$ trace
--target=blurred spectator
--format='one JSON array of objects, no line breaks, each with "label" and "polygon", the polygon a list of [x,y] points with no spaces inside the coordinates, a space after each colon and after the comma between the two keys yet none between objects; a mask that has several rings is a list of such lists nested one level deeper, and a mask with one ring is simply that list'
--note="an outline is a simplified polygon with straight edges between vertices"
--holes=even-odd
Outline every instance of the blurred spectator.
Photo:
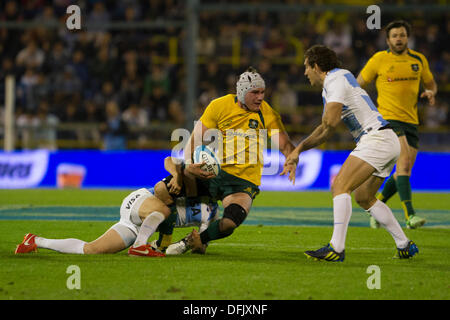
[{"label": "blurred spectator", "polygon": [[114,75],[116,65],[114,60],[109,54],[109,50],[106,46],[99,49],[99,50],[95,58],[91,60],[91,63],[89,67],[89,73],[93,78],[91,79],[95,87],[99,88],[102,82],[109,81],[115,81],[116,77]]},{"label": "blurred spectator", "polygon": [[213,60],[204,64],[203,67],[204,69],[199,77],[199,90],[207,90],[213,84],[216,88],[216,89],[221,91],[224,90],[225,84],[225,78],[224,74],[219,65],[217,61]]},{"label": "blurred spectator", "polygon": [[[354,12],[344,15],[326,11],[291,12],[287,13],[247,12],[200,11],[199,38],[195,44],[199,56],[197,101],[193,115],[184,114],[187,85],[185,81],[186,66],[184,62],[186,29],[173,26],[156,29],[132,28],[133,23],[178,19],[182,21],[185,16],[186,0],[139,0],[107,1],[90,0],[78,2],[83,14],[82,24],[91,26],[72,33],[65,28],[0,28],[0,100],[4,101],[4,79],[7,72],[16,75],[17,109],[23,108],[20,123],[32,122],[37,117],[40,103],[47,101],[50,114],[57,114],[61,122],[87,122],[86,129],[58,132],[62,139],[100,140],[96,124],[105,121],[105,105],[113,100],[128,122],[136,105],[141,115],[147,112],[146,121],[162,121],[168,130],[174,125],[185,126],[185,118],[197,117],[208,102],[216,96],[235,92],[236,77],[250,65],[256,68],[266,80],[266,100],[278,110],[293,130],[303,132],[305,128],[319,119],[322,111],[322,102],[317,88],[311,88],[303,73],[302,51],[314,44],[325,43],[336,51],[345,68],[357,74],[374,52],[387,49],[384,30],[368,30],[366,24],[367,14]],[[409,12],[407,17],[413,28],[409,43],[411,48],[424,51],[439,87],[437,99],[445,102],[449,99],[450,55],[447,49],[447,41],[450,25],[448,14],[441,12]],[[8,0],[0,2],[0,21],[62,22],[72,0]],[[424,123],[434,131],[443,110],[425,109]],[[157,125],[148,127],[148,139],[165,139],[168,135]],[[110,21],[126,22],[127,29],[106,29]],[[292,5],[314,5],[310,0],[279,0]],[[395,18],[393,13],[383,16],[383,22]],[[176,63],[168,60],[176,54]],[[405,1],[391,0],[394,5]],[[215,3],[211,0],[204,0],[205,3]],[[226,5],[231,1],[220,1]]]},{"label": "blurred spectator", "polygon": [[133,62],[126,64],[125,69],[125,73],[122,79],[120,87],[119,96],[119,103],[122,108],[129,103],[139,103],[141,98],[143,82],[137,71],[137,64]]},{"label": "blurred spectator", "polygon": [[34,140],[34,133],[39,121],[37,119],[35,116],[35,112],[26,110],[24,112],[20,112],[16,120],[16,126],[18,133],[19,138],[23,149],[31,149],[36,147]]},{"label": "blurred spectator", "polygon": [[199,101],[200,104],[203,109],[207,107],[211,101],[219,97],[218,93],[215,87],[211,84],[207,89],[200,94]]},{"label": "blurred spectator", "polygon": [[121,116],[120,110],[116,102],[112,101],[108,101],[106,105],[106,122],[102,124],[100,128],[103,135],[104,150],[125,150],[126,146],[127,138],[126,138],[128,130],[126,124],[123,120]]},{"label": "blurred spectator", "polygon": [[69,63],[69,56],[65,49],[64,45],[62,41],[57,41],[53,46],[50,52],[45,61],[46,68],[51,74],[54,78],[62,70],[64,70],[65,66]]},{"label": "blurred spectator", "polygon": [[91,125],[84,130],[79,130],[78,135],[79,140],[84,141],[90,141],[97,145],[101,143],[101,136],[100,131],[97,124],[105,122],[104,113],[98,108],[96,103],[92,100],[85,100],[83,106],[80,116],[81,121],[86,124]]},{"label": "blurred spectator", "polygon": [[196,45],[198,55],[200,56],[207,57],[211,57],[215,54],[216,46],[216,42],[212,34],[210,33],[209,32],[207,28],[203,26],[200,26],[199,35]]},{"label": "blurred spectator", "polygon": [[63,73],[58,73],[55,79],[55,83],[53,85],[55,90],[59,92],[64,95],[71,95],[82,92],[82,82],[75,75],[75,70],[70,66],[68,65],[63,68]]},{"label": "blurred spectator", "polygon": [[25,72],[20,79],[17,90],[17,96],[20,101],[21,105],[25,107],[26,110],[33,112],[37,110],[37,104],[34,93],[34,89],[38,82],[38,76],[34,68],[28,67]]},{"label": "blurred spectator", "polygon": [[146,76],[144,82],[144,88],[143,92],[144,96],[149,96],[153,90],[153,87],[158,86],[162,87],[163,91],[167,94],[170,90],[170,81],[168,71],[164,69],[161,65],[154,64],[149,67],[149,72]]},{"label": "blurred spectator", "polygon": [[[55,11],[54,9],[51,5],[47,5],[44,7],[39,11],[35,11],[34,21],[45,21],[46,23],[53,24],[57,23],[58,19],[55,15]],[[34,2],[32,1],[26,1],[29,2]],[[41,1],[42,3],[45,1]]]},{"label": "blurred spectator", "polygon": [[135,103],[131,103],[127,109],[122,113],[122,118],[126,125],[129,130],[129,134],[128,136],[130,139],[137,140],[139,146],[144,146],[147,141],[147,137],[145,133],[142,132],[142,130],[148,128],[149,118],[147,111]]},{"label": "blurred spectator", "polygon": [[33,39],[29,39],[26,47],[19,51],[16,57],[16,62],[17,66],[25,68],[40,68],[44,62],[45,56],[43,51],[38,46],[37,42]]},{"label": "blurred spectator", "polygon": [[5,21],[20,21],[23,19],[23,15],[20,13],[18,5],[16,1],[14,0],[10,0],[5,2],[4,6],[4,10],[0,15],[0,20]]},{"label": "blurred spectator", "polygon": [[92,10],[89,14],[87,18],[87,24],[91,24],[91,30],[100,31],[105,31],[106,29],[106,24],[109,23],[110,19],[110,15],[108,11],[107,11],[104,3],[100,1],[96,1],[93,6]]},{"label": "blurred spectator", "polygon": [[20,114],[17,119],[16,124],[23,149],[40,148],[44,148],[52,150],[56,150],[57,146],[56,144],[57,132],[56,126],[59,124],[59,119],[54,115],[49,112],[49,107],[47,101],[43,100],[39,105],[38,109],[34,111],[26,111]]},{"label": "blurred spectator", "polygon": [[169,111],[168,109],[169,116],[172,121],[177,127],[181,127],[185,125],[185,113],[183,112],[183,108],[180,102],[176,99],[172,99],[170,103],[169,104]]},{"label": "blurred spectator", "polygon": [[296,92],[290,88],[286,80],[280,80],[277,85],[277,87],[273,94],[272,101],[272,105],[276,111],[280,113],[282,117],[282,121],[289,124],[293,122],[292,117],[297,111],[298,101]]},{"label": "blurred spectator", "polygon": [[93,98],[93,102],[98,106],[105,106],[108,101],[115,101],[117,104],[119,101],[119,99],[117,91],[115,88],[114,83],[111,81],[104,81],[101,87],[101,91],[96,93]]},{"label": "blurred spectator", "polygon": [[438,128],[446,124],[447,123],[448,111],[448,105],[446,102],[436,101],[435,105],[430,105],[426,106],[425,113],[425,125],[427,128],[434,129]]},{"label": "blurred spectator", "polygon": [[149,100],[150,112],[150,121],[166,121],[168,116],[167,112],[169,103],[169,99],[161,86],[154,86]]},{"label": "blurred spectator", "polygon": [[268,39],[264,44],[261,53],[265,58],[271,59],[278,58],[284,56],[288,46],[286,40],[283,38],[279,29],[273,28],[275,29],[270,29]]},{"label": "blurred spectator", "polygon": [[69,64],[74,71],[75,76],[84,84],[87,84],[89,80],[89,76],[88,67],[85,61],[85,57],[83,51],[79,50],[75,50],[73,53],[71,63]]},{"label": "blurred spectator", "polygon": [[41,102],[37,111],[36,120],[36,127],[37,127],[35,139],[38,141],[38,147],[47,149],[52,150],[56,150],[57,148],[56,142],[57,136],[57,129],[56,127],[59,123],[59,119],[53,114],[49,112],[49,107],[47,101],[41,101]]},{"label": "blurred spectator", "polygon": [[350,48],[352,43],[352,37],[350,31],[349,25],[346,25],[340,22],[336,22],[325,34],[324,39],[324,44],[335,51],[337,55],[343,54],[346,50]]}]

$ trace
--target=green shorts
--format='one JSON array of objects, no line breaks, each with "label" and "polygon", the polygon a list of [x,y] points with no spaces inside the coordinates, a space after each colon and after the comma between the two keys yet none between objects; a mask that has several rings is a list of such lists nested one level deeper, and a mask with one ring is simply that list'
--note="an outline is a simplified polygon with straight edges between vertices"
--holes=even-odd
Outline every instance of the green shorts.
[{"label": "green shorts", "polygon": [[211,194],[215,199],[219,200],[223,200],[227,196],[234,193],[239,193],[241,192],[246,193],[253,199],[258,195],[260,191],[258,186],[248,181],[235,176],[228,173],[223,170],[221,170],[218,176],[208,180],[209,184],[209,190]]},{"label": "green shorts", "polygon": [[407,141],[410,146],[416,149],[418,149],[419,136],[418,133],[418,126],[413,124],[408,123],[394,120],[387,120],[390,124],[395,133],[400,137],[404,135],[406,136]]}]

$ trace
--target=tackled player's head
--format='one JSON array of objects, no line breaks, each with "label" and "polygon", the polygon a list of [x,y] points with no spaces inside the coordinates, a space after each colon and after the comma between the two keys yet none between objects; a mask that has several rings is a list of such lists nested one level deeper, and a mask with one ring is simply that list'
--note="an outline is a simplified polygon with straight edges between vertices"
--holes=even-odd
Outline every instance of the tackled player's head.
[{"label": "tackled player's head", "polygon": [[401,54],[407,49],[408,41],[409,36],[411,31],[411,25],[405,21],[401,20],[397,20],[390,23],[385,27],[386,33],[386,40],[389,47],[392,52],[396,54]]},{"label": "tackled player's head", "polygon": [[264,98],[265,88],[265,83],[262,77],[253,67],[249,67],[245,72],[240,75],[239,79],[236,84],[236,89],[237,97],[240,103],[245,106],[248,110],[254,112],[258,112],[260,108],[262,102]]}]

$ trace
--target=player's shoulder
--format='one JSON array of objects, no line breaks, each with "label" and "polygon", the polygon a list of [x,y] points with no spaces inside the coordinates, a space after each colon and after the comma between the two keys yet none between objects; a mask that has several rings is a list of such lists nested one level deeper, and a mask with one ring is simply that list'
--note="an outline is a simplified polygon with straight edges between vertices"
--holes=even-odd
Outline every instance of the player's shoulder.
[{"label": "player's shoulder", "polygon": [[344,77],[348,79],[354,78],[353,74],[349,71],[350,70],[340,68],[336,68],[334,69],[333,69],[328,72],[326,77],[324,81],[324,86],[334,83],[338,81]]},{"label": "player's shoulder", "polygon": [[392,55],[389,49],[386,50],[378,51],[371,56],[367,63],[377,63],[382,60],[385,59],[387,59],[392,56]]},{"label": "player's shoulder", "polygon": [[210,104],[219,105],[226,105],[231,103],[235,103],[236,99],[236,95],[232,94],[228,94],[214,99],[210,102]]},{"label": "player's shoulder", "polygon": [[269,114],[278,115],[277,111],[271,107],[271,105],[265,100],[263,100],[261,104],[260,110],[262,113],[263,114]]},{"label": "player's shoulder", "polygon": [[408,49],[408,54],[409,56],[422,62],[426,61],[426,57],[421,53],[412,49]]}]

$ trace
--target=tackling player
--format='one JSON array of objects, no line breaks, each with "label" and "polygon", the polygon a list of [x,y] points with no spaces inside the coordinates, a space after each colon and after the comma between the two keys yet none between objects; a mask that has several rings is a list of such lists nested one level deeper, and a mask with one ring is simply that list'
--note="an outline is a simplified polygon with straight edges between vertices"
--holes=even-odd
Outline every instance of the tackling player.
[{"label": "tackling player", "polygon": [[[128,254],[132,256],[165,256],[161,251],[168,246],[168,254],[181,254],[180,249],[177,245],[171,250],[169,246],[173,229],[175,227],[199,225],[202,230],[206,228],[209,223],[217,218],[218,212],[218,204],[212,200],[201,186],[201,183],[197,184],[193,178],[185,177],[182,172],[183,164],[177,164],[169,156],[165,160],[165,168],[171,175],[156,184],[154,188],[142,188],[131,193],[123,200],[120,210],[120,221],[115,224],[97,239],[91,242],[87,242],[77,239],[48,239],[31,234],[27,234],[22,243],[17,246],[15,253],[26,253],[36,251],[37,248],[46,248],[64,253],[79,254],[89,254],[116,253],[130,246]],[[159,228],[160,234],[159,250],[146,243],[150,236]],[[176,214],[171,214],[172,204]]]},{"label": "tackling player", "polygon": [[[192,252],[204,253],[204,245],[210,241],[230,236],[237,227],[243,223],[250,211],[253,200],[259,192],[259,188],[263,166],[262,151],[265,146],[261,134],[266,131],[269,137],[277,137],[279,150],[286,156],[294,149],[278,113],[264,100],[265,88],[265,83],[260,74],[250,67],[247,71],[241,74],[236,85],[237,95],[229,94],[214,100],[210,103],[197,123],[185,149],[186,171],[199,178],[209,179],[209,190],[214,198],[222,201],[224,209],[223,217],[217,221],[211,223],[207,229],[199,234],[194,230],[189,239],[189,244],[193,246]],[[204,144],[206,139],[205,134],[212,132],[217,133],[223,152],[220,171],[218,177],[207,173],[192,165],[192,154],[196,146]]]},{"label": "tackling player", "polygon": [[[401,147],[400,155],[396,164],[396,171],[386,182],[382,193],[378,196],[381,201],[386,202],[398,191],[406,219],[407,228],[416,228],[422,226],[426,221],[416,215],[412,203],[410,179],[412,168],[415,162],[418,151],[418,127],[419,121],[417,107],[421,80],[425,89],[420,95],[421,98],[427,98],[431,106],[435,103],[435,96],[437,92],[437,86],[430,71],[428,61],[424,55],[408,48],[408,40],[411,30],[410,25],[404,21],[393,21],[386,28],[388,50],[378,52],[369,60],[357,78],[358,83],[363,86],[375,80],[378,96],[378,110],[384,118],[388,121],[399,138]],[[379,225],[371,217],[371,226],[375,228]]]},{"label": "tackling player", "polygon": [[334,224],[332,237],[328,245],[314,251],[305,251],[306,256],[320,260],[331,261],[344,261],[345,255],[345,241],[348,226],[352,212],[351,192],[355,191],[355,199],[361,207],[365,209],[381,223],[393,237],[396,245],[399,258],[409,258],[415,255],[418,251],[416,244],[407,238],[388,206],[374,196],[385,179],[390,173],[400,153],[400,145],[399,140],[387,121],[381,116],[365,91],[360,87],[355,78],[349,71],[341,68],[334,51],[322,45],[315,45],[305,52],[305,74],[313,86],[318,85],[323,87],[322,96],[324,104],[322,122],[308,137],[303,140],[287,158],[282,174],[289,174],[289,179],[295,183],[295,173],[300,153],[320,145],[330,137],[341,120],[345,123],[356,141],[356,147],[350,154],[342,166],[332,185]]}]

